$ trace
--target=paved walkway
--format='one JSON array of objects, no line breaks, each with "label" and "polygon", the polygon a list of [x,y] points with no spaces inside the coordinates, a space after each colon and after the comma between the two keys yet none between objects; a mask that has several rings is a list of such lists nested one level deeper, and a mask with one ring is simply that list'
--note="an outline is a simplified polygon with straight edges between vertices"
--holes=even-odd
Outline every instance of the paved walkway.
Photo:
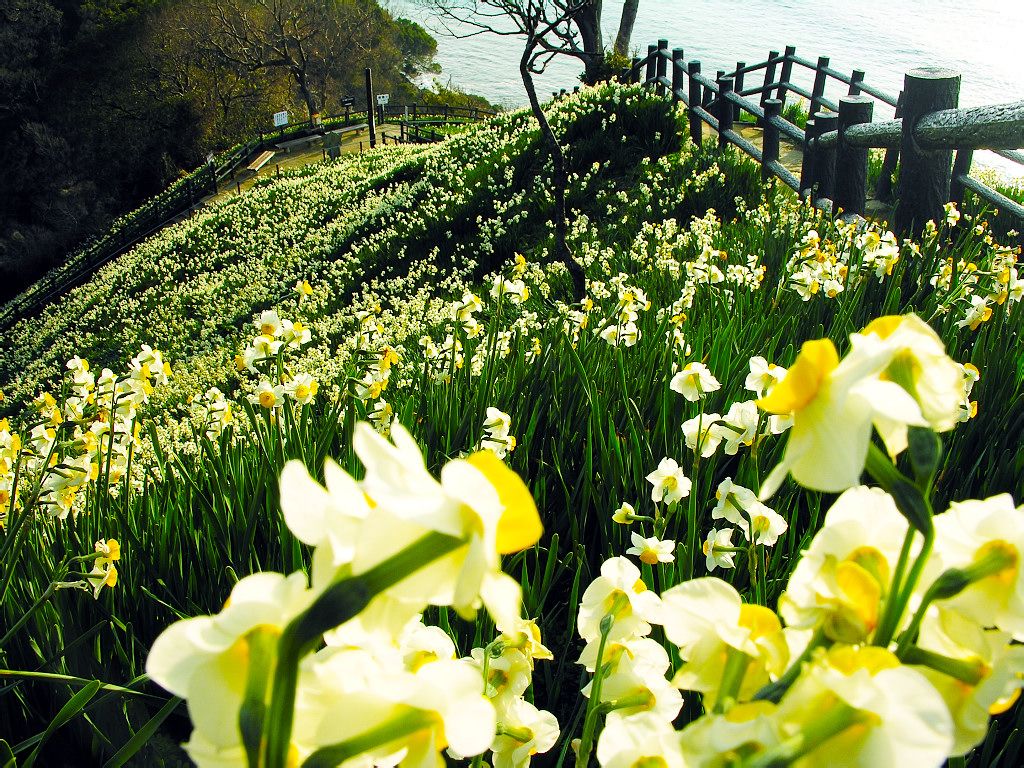
[{"label": "paved walkway", "polygon": [[[289,152],[277,150],[273,158],[255,174],[242,168],[237,171],[235,180],[227,179],[221,183],[217,194],[208,196],[199,203],[200,206],[211,204],[238,194],[252,187],[256,181],[275,175],[280,171],[292,170],[323,161],[326,156],[321,139],[315,139],[301,149],[297,148]],[[361,131],[345,134],[340,146],[342,154],[348,154],[361,152],[369,148],[369,133],[366,128]],[[400,126],[391,124],[385,124],[377,128],[377,140],[378,146],[383,143],[385,135],[390,138],[399,136]],[[189,216],[192,211],[184,213],[182,218]]]}]

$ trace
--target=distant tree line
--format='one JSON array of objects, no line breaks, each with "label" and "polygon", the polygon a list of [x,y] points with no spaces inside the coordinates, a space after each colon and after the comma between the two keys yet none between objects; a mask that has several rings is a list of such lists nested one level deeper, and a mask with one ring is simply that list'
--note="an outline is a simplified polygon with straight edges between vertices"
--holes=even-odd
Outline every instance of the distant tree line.
[{"label": "distant tree line", "polygon": [[272,113],[286,108],[298,119],[336,109],[344,95],[359,95],[364,66],[374,67],[376,85],[399,101],[420,96],[415,80],[424,73],[435,72],[436,41],[416,23],[395,18],[374,0],[0,0],[0,301],[8,297],[62,259],[74,247],[202,161],[207,153],[230,145],[270,125]]}]

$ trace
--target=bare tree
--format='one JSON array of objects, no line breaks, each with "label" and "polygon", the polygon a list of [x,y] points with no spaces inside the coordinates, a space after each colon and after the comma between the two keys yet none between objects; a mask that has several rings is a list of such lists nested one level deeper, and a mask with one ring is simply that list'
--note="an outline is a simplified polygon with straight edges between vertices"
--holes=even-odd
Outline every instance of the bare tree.
[{"label": "bare tree", "polygon": [[353,58],[369,54],[367,28],[376,21],[374,4],[348,0],[208,0],[207,32],[196,43],[222,63],[251,72],[279,69],[287,72],[293,81],[310,116],[323,108],[329,83]]},{"label": "bare tree", "polygon": [[620,56],[629,56],[629,48],[639,4],[639,0],[625,0],[623,7],[618,33],[614,45],[614,52]]},{"label": "bare tree", "polygon": [[[470,37],[482,34],[523,37],[524,43],[519,69],[534,117],[538,122],[543,142],[552,160],[555,213],[555,258],[563,263],[569,271],[577,297],[585,293],[585,277],[582,269],[573,257],[567,243],[568,215],[566,200],[568,181],[565,154],[547,119],[538,97],[534,76],[543,73],[550,62],[559,55],[572,56],[586,62],[593,54],[584,49],[579,21],[585,13],[592,23],[595,5],[600,19],[600,0],[427,0],[427,4],[439,13],[448,32],[455,37]],[[599,41],[600,26],[598,22],[595,32]]]}]

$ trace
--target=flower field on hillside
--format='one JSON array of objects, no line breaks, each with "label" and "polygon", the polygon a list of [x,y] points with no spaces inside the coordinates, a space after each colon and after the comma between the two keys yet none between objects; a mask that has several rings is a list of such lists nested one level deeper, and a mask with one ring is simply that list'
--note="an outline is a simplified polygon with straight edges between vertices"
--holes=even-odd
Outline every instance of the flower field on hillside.
[{"label": "flower field on hillside", "polygon": [[536,126],[520,111],[434,146],[384,149],[271,179],[152,238],[45,312],[11,329],[0,364],[0,520],[0,721],[18,764],[261,765],[438,765],[439,755],[471,764],[649,766],[1016,765],[1024,716],[1015,701],[1024,682],[1024,507],[1024,361],[1018,351],[1024,318],[1020,252],[997,243],[982,213],[954,209],[914,240],[900,240],[883,226],[838,222],[775,188],[762,188],[744,160],[682,142],[676,107],[639,89],[602,86],[553,104],[551,122],[569,149],[572,250],[587,272],[587,296],[574,298],[565,266],[550,261],[553,209]]}]

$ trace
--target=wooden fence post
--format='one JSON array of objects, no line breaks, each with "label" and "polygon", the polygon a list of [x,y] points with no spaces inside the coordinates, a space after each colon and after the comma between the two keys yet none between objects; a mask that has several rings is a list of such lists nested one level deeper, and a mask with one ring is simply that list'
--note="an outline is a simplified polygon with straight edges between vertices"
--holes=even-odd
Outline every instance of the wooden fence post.
[{"label": "wooden fence post", "polygon": [[770,93],[771,89],[770,86],[774,83],[776,64],[773,60],[779,55],[778,51],[770,51],[768,61],[769,63],[765,66],[764,84],[760,99],[760,104],[763,110],[766,100],[771,97]]},{"label": "wooden fence post", "polygon": [[657,68],[657,61],[658,57],[656,56],[658,49],[657,45],[648,45],[648,52],[646,70],[645,84],[648,84],[655,79]]},{"label": "wooden fence post", "polygon": [[961,78],[958,72],[936,67],[926,67],[913,70],[905,75],[902,129],[900,146],[901,164],[899,183],[899,200],[896,210],[896,228],[903,235],[923,227],[928,220],[941,221],[943,214],[943,205],[949,200],[952,156],[952,150],[922,150],[913,137],[914,128],[921,118],[934,111],[957,108]]},{"label": "wooden fence post", "polygon": [[365,86],[367,105],[367,111],[370,147],[373,148],[376,146],[376,133],[374,109],[374,97],[372,83],[371,69],[367,67],[364,72],[365,80]]},{"label": "wooden fence post", "polygon": [[789,58],[796,55],[796,50],[795,46],[786,46],[784,54],[787,58],[782,65],[780,77],[781,86],[778,89],[776,97],[782,102],[783,109],[785,106],[787,95],[787,86],[789,85],[792,75],[793,61]]},{"label": "wooden fence post", "polygon": [[830,58],[826,56],[820,56],[817,61],[817,65],[815,71],[815,77],[812,89],[812,96],[810,101],[808,115],[812,116],[821,109],[821,100],[824,94],[827,80],[827,76],[824,70],[829,67],[830,62]]},{"label": "wooden fence post", "polygon": [[685,67],[684,60],[684,49],[680,48],[675,48],[672,52],[672,75],[671,79],[672,85],[672,97],[675,102],[681,99],[680,94],[683,90],[684,86]]},{"label": "wooden fence post", "polygon": [[698,147],[702,144],[703,122],[695,112],[695,108],[702,105],[702,87],[694,78],[694,74],[701,74],[701,62],[694,60],[687,64],[689,96],[689,104],[690,108],[688,113],[689,119],[690,137],[693,143]]},{"label": "wooden fence post", "polygon": [[660,81],[667,76],[667,63],[666,55],[668,51],[668,39],[659,39],[657,45],[657,52],[656,75],[659,81],[656,91],[659,96],[665,95],[665,87]]},{"label": "wooden fence post", "polygon": [[814,182],[814,167],[818,149],[816,143],[816,139],[819,134],[813,112],[805,125],[805,135],[804,139],[800,181],[800,196],[805,197],[812,193]]},{"label": "wooden fence post", "polygon": [[718,141],[719,150],[722,150],[730,144],[724,133],[733,129],[733,103],[726,98],[733,90],[733,82],[731,78],[720,77],[717,81],[718,87],[717,117],[719,122]]},{"label": "wooden fence post", "polygon": [[629,73],[629,82],[637,85],[640,81],[640,74],[642,58],[637,57],[632,58],[632,64]]},{"label": "wooden fence post", "polygon": [[854,69],[851,74],[851,81],[849,87],[848,95],[857,96],[861,94],[861,89],[860,85],[863,81],[865,77],[865,73],[864,70]]},{"label": "wooden fence post", "polygon": [[778,161],[780,149],[780,135],[778,127],[772,123],[771,118],[781,116],[783,102],[779,99],[768,99],[765,103],[765,117],[762,141],[762,159],[761,174],[762,180],[766,181],[772,178],[774,174],[769,166],[770,163]]},{"label": "wooden fence post", "polygon": [[[835,192],[836,156],[836,145],[834,143],[829,147],[818,146],[815,154],[814,165],[814,185],[817,189],[815,199],[826,198],[833,201]],[[834,113],[819,112],[814,115],[818,137],[838,129],[838,115]]]},{"label": "wooden fence post", "polygon": [[952,173],[949,197],[951,201],[956,203],[958,207],[962,204],[964,196],[965,188],[962,182],[958,181],[958,176],[968,174],[970,170],[973,158],[973,150],[967,149],[961,149],[956,152]]},{"label": "wooden fence post", "polygon": [[872,118],[873,102],[865,96],[847,96],[840,99],[838,116],[839,134],[836,163],[836,176],[835,201],[836,207],[862,216],[865,210],[867,186],[868,149],[849,145],[844,138],[845,131],[852,125],[870,122]]},{"label": "wooden fence post", "polygon": [[[746,67],[745,62],[737,62],[734,77],[734,89],[737,94],[741,94],[743,89],[744,81],[744,73],[742,70]],[[734,121],[739,121],[742,115],[742,110],[738,103],[734,107]]]},{"label": "wooden fence post", "polygon": [[[899,158],[899,148],[890,148],[885,151],[882,165],[875,192],[875,196],[878,200],[886,202],[890,201],[892,196],[892,176],[896,168]],[[902,118],[904,95],[902,90],[898,97],[894,115],[895,119]]]}]

